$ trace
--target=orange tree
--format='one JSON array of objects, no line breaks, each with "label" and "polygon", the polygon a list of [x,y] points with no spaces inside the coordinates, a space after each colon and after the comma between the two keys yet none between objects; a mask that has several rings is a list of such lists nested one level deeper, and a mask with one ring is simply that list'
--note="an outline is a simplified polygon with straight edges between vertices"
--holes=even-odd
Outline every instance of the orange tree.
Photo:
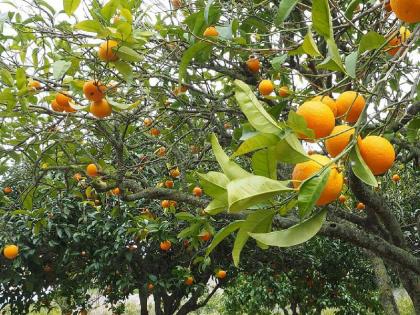
[{"label": "orange tree", "polygon": [[[180,217],[188,223],[181,238],[208,239],[211,229],[198,222],[202,209],[223,225],[204,254],[197,259],[204,261],[226,236],[237,231],[232,251],[234,264],[238,265],[241,251],[249,238],[256,239],[259,246],[289,247],[306,241],[317,233],[340,239],[367,250],[384,260],[388,268],[396,272],[413,300],[416,310],[420,311],[418,244],[403,229],[417,225],[413,208],[400,209],[389,197],[404,192],[410,199],[417,197],[415,185],[404,186],[404,180],[385,191],[384,184],[398,168],[408,168],[410,178],[415,176],[419,158],[418,137],[419,118],[418,77],[415,50],[419,32],[418,0],[391,1],[391,13],[384,8],[390,4],[359,1],[285,0],[278,2],[172,1],[163,8],[152,2],[121,0],[80,2],[64,0],[58,9],[43,1],[27,1],[24,11],[13,9],[1,16],[1,155],[3,178],[13,173],[10,169],[25,168],[27,175],[17,188],[4,181],[6,197],[15,194],[15,210],[29,211],[34,216],[43,211],[43,199],[69,197],[83,193],[92,207],[109,190],[118,195],[123,209],[149,204],[170,206],[186,214]],[[74,173],[87,175],[82,187],[71,184]],[[8,233],[2,242],[18,245],[16,233]],[[210,200],[197,197],[198,180]],[[33,226],[36,232],[49,224],[46,218]],[[362,214],[351,210],[357,201],[365,210]],[[223,172],[217,172],[214,156]],[[5,252],[15,256],[9,246]]]}]

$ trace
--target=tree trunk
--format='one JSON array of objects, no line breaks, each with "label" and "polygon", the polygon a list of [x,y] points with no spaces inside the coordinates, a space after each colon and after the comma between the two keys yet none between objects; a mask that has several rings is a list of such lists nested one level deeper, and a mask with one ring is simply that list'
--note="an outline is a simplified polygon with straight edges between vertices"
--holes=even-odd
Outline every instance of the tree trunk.
[{"label": "tree trunk", "polygon": [[292,315],[298,315],[297,310],[297,303],[293,302],[292,301],[291,306]]},{"label": "tree trunk", "polygon": [[140,309],[140,315],[149,315],[147,305],[147,301],[148,295],[147,291],[142,288],[139,288]]},{"label": "tree trunk", "polygon": [[370,252],[366,252],[371,262],[374,272],[377,286],[379,290],[380,297],[380,301],[384,311],[384,315],[399,315],[399,311],[393,294],[393,290],[391,280],[389,277],[386,267],[382,259]]},{"label": "tree trunk", "polygon": [[155,312],[156,315],[163,315],[163,312],[161,306],[161,299],[159,294],[155,293],[154,296]]},{"label": "tree trunk", "polygon": [[415,314],[420,314],[420,276],[419,276],[412,272],[404,269],[404,270],[399,271],[399,277],[402,281],[403,285],[411,299],[415,310]]}]

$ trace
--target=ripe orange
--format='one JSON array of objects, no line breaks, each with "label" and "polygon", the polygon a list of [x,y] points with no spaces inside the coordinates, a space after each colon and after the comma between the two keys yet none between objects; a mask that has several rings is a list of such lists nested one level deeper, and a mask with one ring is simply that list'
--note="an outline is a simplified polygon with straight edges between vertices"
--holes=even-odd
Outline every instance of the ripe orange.
[{"label": "ripe orange", "polygon": [[148,283],[147,285],[147,289],[150,291],[154,289],[154,285],[152,283]]},{"label": "ripe orange", "polygon": [[289,88],[287,86],[283,86],[279,88],[279,96],[281,97],[285,97],[289,96],[290,92]]},{"label": "ripe orange", "polygon": [[156,128],[151,128],[150,130],[150,134],[153,136],[159,136],[160,134],[160,130]]},{"label": "ripe orange", "polygon": [[[318,101],[309,101],[304,103],[297,109],[296,113],[304,118],[307,124],[307,127],[313,130],[316,138],[320,138],[325,137],[329,135],[333,129],[335,125],[335,120],[334,115],[330,108],[322,102]],[[300,140],[306,137],[303,135],[299,135]]]},{"label": "ripe orange", "polygon": [[71,98],[67,95],[63,93],[58,93],[56,96],[55,101],[57,102],[58,106],[62,108],[63,111],[70,112],[74,112],[77,111],[70,106],[70,102]]},{"label": "ripe orange", "polygon": [[192,276],[190,276],[186,278],[184,282],[186,285],[191,286],[193,284],[194,280]]},{"label": "ripe orange", "polygon": [[86,98],[91,101],[99,102],[104,96],[104,91],[106,90],[106,86],[102,85],[102,84],[96,81],[91,80],[84,83],[83,88],[83,92]]},{"label": "ripe orange", "polygon": [[392,181],[396,182],[400,181],[400,176],[398,174],[394,174],[392,177]]},{"label": "ripe orange", "polygon": [[150,118],[145,118],[144,121],[144,125],[147,127],[151,126],[153,122],[154,121]]},{"label": "ripe orange", "polygon": [[420,22],[420,0],[391,0],[390,3],[393,11],[399,19],[405,22],[411,23],[415,23]]},{"label": "ripe orange", "polygon": [[226,277],[227,273],[225,270],[220,270],[216,273],[216,277],[220,279],[224,279]]},{"label": "ripe orange", "polygon": [[215,37],[219,35],[218,31],[217,30],[214,26],[211,26],[206,28],[203,34],[203,36],[208,37]]},{"label": "ripe orange", "polygon": [[112,188],[111,193],[115,196],[117,196],[121,194],[121,191],[119,187],[117,187],[113,189]]},{"label": "ripe orange", "polygon": [[51,101],[51,107],[53,111],[59,112],[63,112],[64,110],[57,102],[55,99]]},{"label": "ripe orange", "polygon": [[90,164],[86,167],[86,172],[88,176],[93,177],[97,176],[98,174],[98,170],[96,165],[92,163]]},{"label": "ripe orange", "polygon": [[387,12],[391,12],[392,10],[391,5],[389,0],[386,0],[385,5],[384,4],[385,9]]},{"label": "ripe orange", "polygon": [[203,192],[201,188],[197,186],[195,188],[194,186],[193,192],[192,190],[194,196],[199,197],[203,196],[202,195],[202,191]]},{"label": "ripe orange", "polygon": [[335,117],[337,116],[337,108],[336,103],[334,99],[328,96],[317,96],[313,98],[312,97],[312,101],[320,101],[329,107],[332,111]]},{"label": "ripe orange", "polygon": [[169,171],[169,175],[174,178],[176,178],[180,176],[180,172],[178,167],[177,167],[175,168],[174,168]]},{"label": "ripe orange", "polygon": [[356,208],[359,210],[364,210],[365,208],[365,207],[364,203],[360,202],[358,202]]},{"label": "ripe orange", "polygon": [[15,245],[6,245],[3,250],[3,254],[6,259],[12,260],[16,258],[18,256],[19,252],[19,247]]},{"label": "ripe orange", "polygon": [[168,200],[162,200],[161,203],[162,208],[166,208],[165,209],[170,207],[170,201]]},{"label": "ripe orange", "polygon": [[382,137],[378,136],[366,136],[363,140],[359,141],[359,148],[361,155],[363,159],[374,175],[379,175],[384,173],[391,168],[394,162],[395,158],[395,152],[393,147],[391,143],[386,139]]},{"label": "ripe orange", "polygon": [[258,89],[261,95],[265,96],[268,95],[273,92],[274,88],[274,86],[271,80],[262,80],[259,84]]},{"label": "ripe orange", "polygon": [[174,182],[171,180],[166,180],[165,183],[165,187],[168,188],[173,188],[174,186]]},{"label": "ripe orange", "polygon": [[[331,162],[329,158],[325,156],[316,154],[310,156],[311,160],[301,163],[296,164],[292,174],[292,178],[294,187],[297,188],[300,186],[301,182],[308,178],[319,171],[323,166]],[[343,177],[342,173],[339,173],[335,164],[329,166],[331,169],[326,185],[323,190],[319,198],[316,203],[318,206],[327,204],[334,200],[338,198],[342,189],[343,183]]]},{"label": "ripe orange", "polygon": [[34,80],[30,82],[29,81],[28,88],[31,89],[36,90],[41,89],[41,83],[38,81]]},{"label": "ripe orange", "polygon": [[205,232],[202,232],[199,236],[200,239],[206,242],[207,241],[208,241],[212,238],[212,234],[208,231],[203,231]]},{"label": "ripe orange", "polygon": [[363,96],[357,92],[351,91],[346,91],[340,95],[336,101],[337,111],[337,116],[343,116],[343,119],[348,122],[353,123],[357,121],[366,104],[365,100]]},{"label": "ripe orange", "polygon": [[113,40],[108,40],[100,44],[98,51],[98,55],[101,60],[106,61],[114,61],[118,59],[116,52],[114,52],[113,48],[118,46],[117,42]]},{"label": "ripe orange", "polygon": [[10,187],[8,186],[3,189],[4,194],[8,194],[12,193],[13,189]]},{"label": "ripe orange", "polygon": [[80,173],[76,173],[73,175],[73,179],[77,181],[80,181],[82,179],[82,175]]},{"label": "ripe orange", "polygon": [[398,52],[401,48],[402,43],[406,42],[412,33],[407,29],[405,27],[401,27],[399,31],[399,34],[394,37],[390,40],[388,44],[385,48],[389,54],[393,56],[398,53]]},{"label": "ripe orange", "polygon": [[[327,152],[333,157],[335,157],[338,155],[346,148],[350,141],[350,138],[355,134],[355,129],[347,125],[339,125],[335,126],[330,135],[330,137],[325,140],[325,144]],[[359,138],[360,140],[360,135]]]},{"label": "ripe orange", "polygon": [[168,201],[170,202],[170,206],[175,207],[176,207],[177,203],[176,201],[172,200]]},{"label": "ripe orange", "polygon": [[166,152],[166,148],[162,146],[163,147],[161,147],[156,150],[156,154],[161,157],[165,156]]},{"label": "ripe orange", "polygon": [[340,195],[338,199],[340,203],[344,204],[347,199],[348,198],[344,195]]},{"label": "ripe orange", "polygon": [[179,9],[182,5],[182,1],[180,0],[171,0],[172,5],[175,9]]},{"label": "ripe orange", "polygon": [[110,116],[112,112],[112,107],[111,107],[106,99],[101,99],[100,101],[96,102],[91,102],[91,104],[89,110],[91,114],[98,118],[104,118]]},{"label": "ripe orange", "polygon": [[160,244],[160,249],[164,251],[168,251],[171,247],[172,245],[170,241],[168,240],[164,240],[166,241],[162,241]]},{"label": "ripe orange", "polygon": [[252,56],[246,61],[246,65],[249,71],[253,73],[258,73],[260,69],[260,61],[256,58]]}]

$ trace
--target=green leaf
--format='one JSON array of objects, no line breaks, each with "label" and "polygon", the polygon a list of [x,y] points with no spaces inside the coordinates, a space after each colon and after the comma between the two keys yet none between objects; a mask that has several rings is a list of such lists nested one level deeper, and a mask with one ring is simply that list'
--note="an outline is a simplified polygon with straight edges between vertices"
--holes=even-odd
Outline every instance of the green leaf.
[{"label": "green leaf", "polygon": [[280,139],[277,135],[273,134],[265,133],[257,133],[257,134],[245,140],[233,154],[231,157],[236,157],[250,152],[268,147],[277,144],[280,140]]},{"label": "green leaf", "polygon": [[1,79],[3,83],[10,87],[13,86],[13,78],[10,72],[6,69],[1,69],[0,73]]},{"label": "green leaf", "polygon": [[116,50],[116,54],[122,59],[126,61],[133,62],[137,62],[141,60],[142,60],[142,56],[134,50],[132,48],[125,46],[121,46],[117,49]]},{"label": "green leaf", "polygon": [[290,133],[285,138],[278,142],[275,148],[276,150],[276,160],[286,163],[290,163],[294,164],[307,161],[309,158],[303,149],[302,145],[295,135],[296,134]]},{"label": "green leaf", "polygon": [[276,180],[277,178],[277,161],[275,157],[274,147],[258,151],[252,155],[252,167],[255,175],[267,177]]},{"label": "green leaf", "polygon": [[88,32],[97,33],[102,33],[104,30],[104,28],[98,21],[94,20],[84,20],[74,25],[74,28],[77,29]]},{"label": "green leaf", "polygon": [[110,105],[118,110],[129,110],[138,107],[139,103],[140,105],[141,100],[137,100],[136,102],[129,104],[122,103],[116,102],[112,99],[112,98],[108,97],[106,98]]},{"label": "green leaf", "polygon": [[276,26],[278,26],[286,20],[296,5],[300,0],[281,0],[278,10],[276,14],[274,22]]},{"label": "green leaf", "polygon": [[295,112],[291,110],[290,111],[288,116],[287,125],[297,134],[302,134],[312,139],[316,136],[313,130],[307,127],[307,125],[306,121],[303,116],[299,115]]},{"label": "green leaf", "polygon": [[212,4],[214,1],[215,0],[211,0],[207,1],[207,3],[205,7],[204,14],[204,19],[206,24],[208,25],[209,23],[209,14],[210,8]]},{"label": "green leaf", "polygon": [[53,63],[53,75],[54,79],[58,80],[62,79],[65,74],[70,68],[72,64],[70,61],[59,60]]},{"label": "green leaf", "polygon": [[357,145],[355,145],[351,150],[349,156],[351,162],[351,166],[352,170],[357,177],[362,181],[367,184],[374,187],[378,187],[378,184],[376,179],[364,161],[360,154],[360,152]]},{"label": "green leaf", "polygon": [[281,65],[287,60],[288,55],[287,54],[283,54],[279,56],[273,58],[270,62],[274,70],[279,71],[281,69]]},{"label": "green leaf", "polygon": [[175,214],[175,217],[179,220],[191,222],[196,220],[196,217],[190,213],[186,212],[180,212]]},{"label": "green leaf", "polygon": [[341,57],[339,53],[338,48],[333,38],[325,40],[327,41],[328,50],[328,54],[332,61],[338,67],[338,71],[340,71],[344,73],[346,72],[342,63]]},{"label": "green leaf", "polygon": [[317,46],[313,38],[313,36],[311,30],[309,29],[307,34],[305,35],[304,40],[301,46],[294,50],[288,52],[289,55],[305,54],[305,53],[313,57],[323,56],[322,55],[319,51]]},{"label": "green leaf", "polygon": [[257,130],[264,133],[269,133],[278,134],[282,129],[278,124],[267,112],[263,107],[247,84],[239,80],[234,80],[235,88],[235,97],[241,109],[247,118],[250,124]]},{"label": "green leaf", "polygon": [[101,10],[101,14],[106,20],[110,20],[110,19],[115,13],[120,3],[120,0],[110,0]]},{"label": "green leaf", "polygon": [[33,196],[36,190],[36,187],[32,186],[28,188],[21,194],[22,195],[20,197],[22,205],[22,209],[23,208],[27,210],[31,210],[33,205]]},{"label": "green leaf", "polygon": [[235,266],[238,266],[241,252],[246,243],[249,238],[249,233],[254,232],[263,232],[261,231],[256,231],[260,225],[264,231],[264,227],[267,228],[271,225],[272,220],[276,210],[271,210],[261,209],[263,210],[258,210],[248,215],[245,221],[241,225],[239,230],[236,236],[232,253],[233,260]]},{"label": "green leaf", "polygon": [[215,134],[211,134],[211,141],[213,152],[216,158],[224,173],[229,179],[233,180],[233,179],[246,177],[252,175],[246,171],[234,162],[229,159],[229,158],[223,150],[220,145]]},{"label": "green leaf", "polygon": [[227,185],[229,207],[228,212],[238,212],[267,200],[282,192],[292,191],[292,188],[287,187],[288,182],[283,182],[256,175],[252,175],[247,177],[233,180]]},{"label": "green leaf", "polygon": [[222,242],[226,237],[235,231],[240,228],[244,221],[245,220],[236,220],[238,221],[231,222],[231,223],[220,230],[215,234],[213,239],[211,243],[207,249],[206,250],[206,256],[208,256],[218,244]]},{"label": "green leaf", "polygon": [[288,247],[297,245],[305,242],[311,238],[316,235],[321,228],[326,219],[327,209],[322,210],[313,216],[287,229],[282,230],[278,231],[274,231],[269,233],[250,233],[250,236],[260,242],[269,246],[284,247]]},{"label": "green leaf", "polygon": [[333,37],[332,22],[331,18],[329,5],[327,0],[312,0],[312,17],[313,27],[318,34],[328,39],[334,38]]},{"label": "green leaf", "polygon": [[329,166],[328,168],[324,169],[318,174],[309,178],[302,182],[299,188],[298,202],[299,214],[301,217],[305,217],[312,209],[319,198],[324,188],[327,183],[330,173],[331,169]]},{"label": "green leaf", "polygon": [[413,143],[417,142],[420,136],[420,117],[415,117],[417,118],[412,119],[406,128],[407,128],[407,140],[412,143]]},{"label": "green leaf", "polygon": [[113,63],[115,67],[118,71],[124,78],[127,83],[129,83],[132,81],[133,77],[133,71],[131,65],[123,61],[114,61]]},{"label": "green leaf", "polygon": [[215,215],[225,211],[228,207],[227,195],[225,195],[225,199],[221,200],[222,199],[215,199],[210,202],[204,210],[204,211],[210,215]]},{"label": "green leaf", "polygon": [[211,171],[206,174],[196,173],[199,177],[200,184],[207,195],[211,196],[212,198],[219,199],[223,199],[223,195],[226,195],[227,189],[227,185],[229,181],[225,174],[218,172]]},{"label": "green leaf", "polygon": [[19,90],[27,86],[27,82],[25,70],[23,68],[19,68],[16,70],[16,74],[15,76],[16,80],[16,84]]},{"label": "green leaf", "polygon": [[70,16],[75,12],[79,5],[81,1],[82,0],[63,0],[63,3],[64,11]]},{"label": "green leaf", "polygon": [[347,72],[352,78],[356,78],[356,67],[357,63],[358,53],[357,51],[351,53],[346,57],[345,62]]},{"label": "green leaf", "polygon": [[361,55],[363,52],[372,50],[377,49],[383,46],[387,41],[384,36],[381,35],[374,31],[369,31],[368,33],[363,35],[360,41],[358,50]]},{"label": "green leaf", "polygon": [[346,18],[351,20],[354,14],[355,9],[356,9],[360,2],[360,0],[352,0],[348,6],[345,12],[345,14]]},{"label": "green leaf", "polygon": [[198,53],[207,48],[211,46],[211,43],[200,41],[199,41],[188,48],[184,53],[181,59],[181,61],[179,67],[179,84],[181,84],[186,81],[185,80],[187,72],[187,69],[189,64]]}]

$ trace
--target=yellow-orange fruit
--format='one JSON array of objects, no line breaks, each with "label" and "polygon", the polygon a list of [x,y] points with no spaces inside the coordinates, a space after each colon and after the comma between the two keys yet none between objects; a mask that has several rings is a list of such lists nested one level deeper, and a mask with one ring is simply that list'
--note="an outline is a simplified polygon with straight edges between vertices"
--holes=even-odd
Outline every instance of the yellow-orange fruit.
[{"label": "yellow-orange fruit", "polygon": [[29,82],[28,86],[30,89],[37,90],[41,88],[41,83],[38,81],[34,80],[34,81]]},{"label": "yellow-orange fruit", "polygon": [[386,139],[382,137],[378,136],[367,136],[359,142],[359,149],[362,157],[365,162],[374,175],[380,175],[384,173],[391,168],[394,162],[395,158],[395,152],[393,147],[391,143]]},{"label": "yellow-orange fruit", "polygon": [[396,182],[400,181],[400,176],[398,174],[394,174],[392,177],[392,181]]},{"label": "yellow-orange fruit", "polygon": [[337,116],[337,108],[336,103],[334,99],[328,96],[317,96],[313,98],[312,101],[320,101],[329,107],[332,111],[335,117]]},{"label": "yellow-orange fruit", "polygon": [[89,110],[91,114],[98,118],[104,118],[110,116],[112,112],[112,107],[111,107],[106,99],[101,99],[100,101],[96,102],[91,102],[91,104]]},{"label": "yellow-orange fruit", "polygon": [[117,196],[121,194],[121,191],[119,187],[115,187],[117,188],[112,189],[111,193],[115,196]]},{"label": "yellow-orange fruit", "polygon": [[420,0],[391,0],[390,2],[392,10],[400,20],[401,20],[408,23],[415,23],[420,22]]},{"label": "yellow-orange fruit", "polygon": [[156,150],[156,154],[161,157],[165,156],[166,152],[166,148],[162,146],[163,147],[161,147]]},{"label": "yellow-orange fruit", "polygon": [[216,273],[216,277],[220,279],[224,279],[225,278],[227,274],[225,270],[220,270]]},{"label": "yellow-orange fruit", "polygon": [[164,240],[166,241],[162,241],[160,244],[160,249],[164,251],[168,251],[171,247],[172,245],[170,241],[168,240]]},{"label": "yellow-orange fruit", "polygon": [[73,175],[73,179],[77,181],[80,181],[82,179],[82,175],[80,173],[76,173]]},{"label": "yellow-orange fruit", "polygon": [[340,203],[344,204],[347,199],[348,198],[344,195],[340,195],[338,199]]},{"label": "yellow-orange fruit", "polygon": [[[330,163],[332,161],[327,157],[319,154],[311,155],[311,160],[302,163],[298,163],[295,167],[292,174],[292,178],[294,187],[297,188],[300,186],[301,182],[308,178],[314,174],[320,171],[323,166]],[[337,170],[337,166],[333,164],[329,166],[331,168],[328,180],[319,198],[316,203],[316,205],[324,205],[329,203],[338,198],[342,189],[343,183],[343,175]]]},{"label": "yellow-orange fruit", "polygon": [[19,247],[15,245],[6,245],[3,250],[3,254],[6,259],[12,260],[16,258],[18,256],[19,252]]},{"label": "yellow-orange fruit", "polygon": [[203,36],[208,37],[215,37],[219,35],[218,31],[217,30],[214,26],[211,26],[206,28],[203,34]]},{"label": "yellow-orange fruit", "polygon": [[199,235],[199,238],[204,241],[209,241],[211,239],[212,235],[209,231],[205,231],[203,232]]},{"label": "yellow-orange fruit", "polygon": [[96,165],[92,163],[87,166],[86,171],[87,175],[91,177],[94,177],[98,175],[98,170]]},{"label": "yellow-orange fruit", "polygon": [[151,128],[150,130],[150,134],[153,136],[159,136],[160,134],[160,130],[156,128]]},{"label": "yellow-orange fruit", "polygon": [[260,68],[260,60],[259,62],[258,58],[252,57],[250,57],[246,62],[247,67],[250,72],[255,73],[259,72]]},{"label": "yellow-orange fruit", "polygon": [[77,111],[70,106],[70,102],[71,98],[65,94],[63,93],[58,93],[56,96],[55,100],[60,108],[64,111],[69,112],[74,112]]},{"label": "yellow-orange fruit", "polygon": [[180,172],[178,167],[177,167],[173,169],[172,168],[169,172],[169,175],[174,178],[176,178],[180,176]]},{"label": "yellow-orange fruit", "polygon": [[259,84],[258,89],[260,93],[260,94],[265,96],[268,95],[273,92],[274,88],[274,86],[271,80],[262,80]]},{"label": "yellow-orange fruit", "polygon": [[166,180],[165,183],[165,187],[168,188],[173,188],[174,186],[174,182],[171,180]]},{"label": "yellow-orange fruit", "polygon": [[98,82],[91,80],[93,81],[88,81],[84,83],[83,88],[83,92],[85,96],[88,100],[93,101],[99,102],[100,100],[104,98],[104,91],[106,90],[106,86],[105,86]]},{"label": "yellow-orange fruit", "polygon": [[357,121],[366,104],[364,97],[360,94],[356,92],[352,91],[346,91],[340,95],[336,101],[337,111],[337,116],[343,116],[344,120],[350,123],[353,123]]},{"label": "yellow-orange fruit", "polygon": [[186,278],[184,282],[185,282],[185,284],[189,286],[193,284],[194,280],[193,277],[190,276]]},{"label": "yellow-orange fruit", "polygon": [[62,112],[65,110],[60,106],[59,105],[55,99],[51,101],[51,109],[54,111],[58,112]]},{"label": "yellow-orange fruit", "polygon": [[113,48],[118,46],[117,42],[113,40],[108,40],[100,44],[98,51],[98,55],[101,60],[106,61],[114,61],[118,59],[118,57],[115,51],[113,51]]},{"label": "yellow-orange fruit", "polygon": [[5,187],[3,190],[3,191],[5,194],[9,194],[12,193],[13,189],[10,187]]},{"label": "yellow-orange fruit", "polygon": [[330,135],[330,137],[325,140],[325,144],[327,152],[333,157],[335,157],[338,155],[346,148],[350,141],[350,138],[355,134],[355,129],[347,125],[339,125],[335,126]]},{"label": "yellow-orange fruit", "polygon": [[283,86],[279,88],[279,96],[282,97],[287,97],[290,93],[290,91],[288,87],[287,86]]},{"label": "yellow-orange fruit", "polygon": [[201,188],[197,186],[198,187],[194,187],[193,191],[192,191],[194,196],[199,197],[203,196],[202,195],[202,191],[203,192]]},{"label": "yellow-orange fruit", "polygon": [[147,285],[147,289],[150,291],[154,289],[154,285],[152,283],[148,283]]},{"label": "yellow-orange fruit", "polygon": [[[304,103],[297,109],[296,113],[304,118],[306,122],[308,128],[313,129],[316,139],[325,137],[329,135],[333,129],[335,125],[335,118],[333,113],[329,107],[323,103],[319,101],[309,101]],[[299,138],[305,138],[305,135],[299,135]]]},{"label": "yellow-orange fruit", "polygon": [[162,200],[161,203],[162,208],[166,208],[165,209],[170,207],[170,201],[168,200]]},{"label": "yellow-orange fruit", "polygon": [[405,27],[401,27],[399,31],[399,34],[391,39],[388,43],[388,44],[385,48],[390,55],[394,56],[401,48],[402,43],[406,42],[412,33],[407,29]]},{"label": "yellow-orange fruit", "polygon": [[364,203],[360,202],[358,202],[356,208],[359,210],[364,210],[365,208],[365,207]]},{"label": "yellow-orange fruit", "polygon": [[144,121],[144,125],[147,127],[151,126],[153,122],[151,118],[145,118]]}]

